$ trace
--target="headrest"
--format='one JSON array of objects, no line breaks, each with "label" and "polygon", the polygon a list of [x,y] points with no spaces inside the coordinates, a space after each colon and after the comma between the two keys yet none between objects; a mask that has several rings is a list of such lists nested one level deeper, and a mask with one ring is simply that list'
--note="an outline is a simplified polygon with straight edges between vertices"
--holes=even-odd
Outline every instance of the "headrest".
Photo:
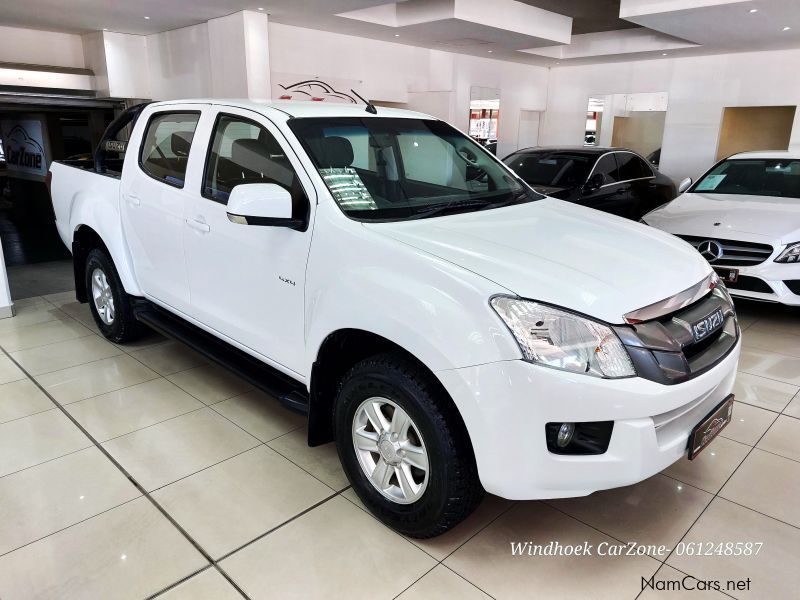
[{"label": "headrest", "polygon": [[321,145],[320,166],[323,168],[342,168],[350,166],[354,159],[354,155],[352,145],[348,139],[336,136],[321,138]]},{"label": "headrest", "polygon": [[175,156],[182,157],[188,157],[190,150],[193,136],[193,132],[177,132],[170,135],[170,144],[172,152]]},{"label": "headrest", "polygon": [[265,144],[256,139],[245,138],[233,141],[231,149],[231,160],[236,164],[250,171],[260,173],[264,173],[269,167],[270,162],[269,151]]}]

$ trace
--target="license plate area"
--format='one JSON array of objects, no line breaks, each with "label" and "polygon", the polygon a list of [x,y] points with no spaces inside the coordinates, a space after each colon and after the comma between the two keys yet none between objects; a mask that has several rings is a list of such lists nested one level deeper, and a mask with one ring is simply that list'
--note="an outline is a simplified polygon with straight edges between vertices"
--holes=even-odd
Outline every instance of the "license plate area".
[{"label": "license plate area", "polygon": [[702,420],[693,428],[690,434],[688,442],[688,456],[689,460],[693,460],[701,451],[707,447],[710,443],[731,421],[734,399],[734,395],[730,394],[719,404]]},{"label": "license plate area", "polygon": [[718,267],[714,267],[714,270],[720,278],[724,283],[735,283],[738,281],[739,273],[739,269],[733,268]]}]

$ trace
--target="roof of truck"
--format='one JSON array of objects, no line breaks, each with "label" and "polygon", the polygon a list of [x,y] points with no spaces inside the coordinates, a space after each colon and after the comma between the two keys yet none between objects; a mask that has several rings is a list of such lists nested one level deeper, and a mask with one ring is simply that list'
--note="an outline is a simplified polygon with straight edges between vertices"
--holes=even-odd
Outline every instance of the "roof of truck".
[{"label": "roof of truck", "polygon": [[763,151],[750,151],[738,153],[727,158],[734,159],[774,159],[778,160],[785,159],[800,159],[800,150],[767,150]]},{"label": "roof of truck", "polygon": [[337,117],[372,117],[377,116],[407,118],[436,118],[423,113],[401,109],[377,107],[377,114],[372,114],[366,111],[366,106],[362,103],[355,104],[338,102],[277,100],[260,102],[251,100],[229,99],[187,99],[156,102],[152,106],[167,106],[179,104],[208,104],[243,108],[266,114],[272,111],[278,111],[293,117]]}]

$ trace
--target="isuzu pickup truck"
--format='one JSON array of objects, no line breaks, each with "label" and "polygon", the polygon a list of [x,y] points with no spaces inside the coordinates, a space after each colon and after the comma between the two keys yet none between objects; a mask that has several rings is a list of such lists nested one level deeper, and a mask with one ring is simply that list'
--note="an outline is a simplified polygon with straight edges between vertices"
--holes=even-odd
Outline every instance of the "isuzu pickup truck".
[{"label": "isuzu pickup truck", "polygon": [[77,298],[89,304],[101,333],[118,344],[134,339],[146,325],[185,342],[308,416],[310,445],[335,441],[346,474],[363,503],[388,525],[409,536],[428,537],[442,533],[469,515],[485,491],[510,499],[570,497],[639,482],[686,455],[694,458],[730,419],[740,334],[730,296],[710,266],[689,244],[656,229],[537,194],[491,154],[445,122],[413,112],[367,106],[187,100],[133,106],[109,127],[92,161],[53,163],[50,181],[58,228],[74,257]]}]

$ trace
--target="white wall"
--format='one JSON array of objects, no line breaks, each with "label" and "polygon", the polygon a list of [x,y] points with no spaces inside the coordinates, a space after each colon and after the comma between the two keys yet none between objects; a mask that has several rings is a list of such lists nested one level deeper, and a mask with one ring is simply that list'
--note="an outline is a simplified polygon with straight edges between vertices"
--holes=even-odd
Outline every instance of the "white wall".
[{"label": "white wall", "polygon": [[[638,92],[669,92],[660,169],[678,181],[686,176],[696,177],[714,162],[724,106],[800,105],[800,79],[796,74],[800,59],[800,50],[780,51],[666,59],[570,67],[557,67],[551,70],[548,99],[540,143],[549,145],[580,144],[583,138],[587,100],[590,95],[620,94]],[[797,112],[790,145],[800,148],[800,111]]]},{"label": "white wall", "polygon": [[546,68],[462,55],[362,38],[270,23],[270,67],[273,73],[292,73],[361,81],[359,93],[372,100],[407,103],[410,108],[420,110],[452,122],[463,131],[468,127],[470,91],[472,86],[499,88],[501,97],[498,154],[502,156],[516,149],[520,110],[543,110],[546,105],[548,72]]},{"label": "white wall", "polygon": [[184,98],[198,98],[211,95],[211,75],[208,27],[206,23],[147,36],[147,59],[150,81],[150,91],[153,98],[164,100]]},{"label": "white wall", "polygon": [[0,62],[10,62],[63,67],[85,68],[82,40],[80,35],[50,32],[19,28],[0,26]]}]

